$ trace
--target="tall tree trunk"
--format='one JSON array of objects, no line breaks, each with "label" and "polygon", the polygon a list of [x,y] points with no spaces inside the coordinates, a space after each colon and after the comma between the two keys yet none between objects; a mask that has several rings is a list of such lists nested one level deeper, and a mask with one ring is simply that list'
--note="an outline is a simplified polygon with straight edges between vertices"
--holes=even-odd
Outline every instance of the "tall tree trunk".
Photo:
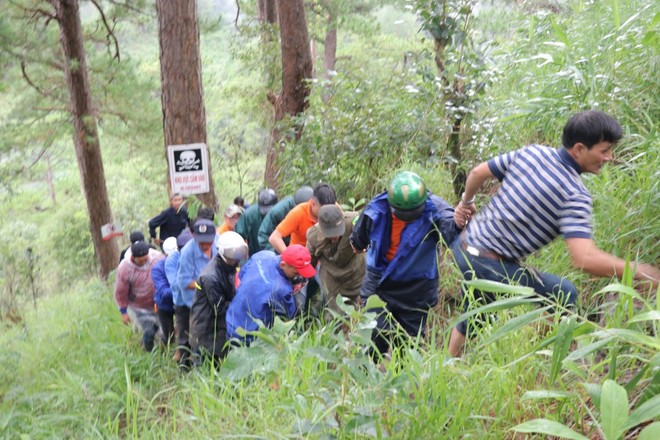
[{"label": "tall tree trunk", "polygon": [[[282,90],[279,96],[275,97],[271,95],[270,99],[275,108],[275,121],[268,150],[265,174],[266,183],[273,188],[279,188],[278,176],[279,172],[278,156],[282,148],[280,141],[281,137],[278,124],[286,115],[295,116],[303,112],[307,105],[307,98],[310,93],[310,87],[307,81],[312,75],[312,61],[309,42],[309,37],[305,15],[304,0],[278,0],[278,10],[282,58]],[[302,126],[297,126],[296,131],[296,138],[299,138],[302,132]]]},{"label": "tall tree trunk", "polygon": [[312,67],[311,78],[315,79],[317,76],[316,72],[316,68],[313,61],[317,59],[316,42],[314,39],[310,39],[309,45],[310,49],[310,53],[312,61]]},{"label": "tall tree trunk", "polygon": [[103,241],[100,226],[113,221],[112,214],[107,192],[96,120],[93,109],[89,82],[83,43],[83,37],[77,0],[51,0],[60,29],[60,39],[65,59],[65,73],[70,96],[74,133],[74,144],[90,221],[90,229],[96,256],[100,277],[105,279],[110,271],[115,268],[119,253],[117,244],[114,239]]},{"label": "tall tree trunk", "polygon": [[332,78],[331,72],[336,69],[336,61],[337,39],[337,30],[336,25],[333,21],[328,24],[333,27],[328,27],[324,40],[324,77],[328,80]]},{"label": "tall tree trunk", "polygon": [[49,152],[46,156],[47,166],[47,175],[46,177],[49,190],[50,197],[54,207],[57,205],[56,196],[53,177],[51,161],[51,156]]},{"label": "tall tree trunk", "polygon": [[279,70],[277,66],[277,57],[275,54],[273,39],[274,41],[274,31],[278,22],[277,5],[276,0],[258,0],[258,10],[259,20],[261,24],[261,42],[264,49],[264,57],[262,61],[265,67],[267,78],[267,89],[271,89],[275,83]]},{"label": "tall tree trunk", "polygon": [[[453,116],[452,131],[449,136],[448,141],[448,149],[452,159],[450,162],[450,171],[452,175],[452,181],[454,193],[459,198],[464,191],[467,175],[464,167],[460,141],[461,129],[465,113],[451,115]],[[454,86],[459,87],[459,85]]]},{"label": "tall tree trunk", "polygon": [[[460,197],[464,190],[467,176],[463,164],[463,160],[460,139],[462,125],[465,114],[459,115],[455,113],[451,115],[452,119],[452,130],[448,138],[447,146],[452,159],[449,164],[452,177],[453,190],[456,196]],[[447,40],[436,39],[434,41],[435,56],[434,58],[439,75],[443,78],[444,88],[444,102],[451,101],[458,107],[458,102],[463,94],[464,84],[461,80],[455,80],[450,89],[448,79],[444,74],[445,68],[445,52],[447,45]]]},{"label": "tall tree trunk", "polygon": [[325,79],[331,79],[331,75],[330,72],[335,70],[336,64],[337,36],[337,25],[336,18],[332,10],[332,0],[326,0],[326,4],[329,11],[327,18],[327,29],[324,41],[324,70],[323,75]]},{"label": "tall tree trunk", "polygon": [[258,0],[258,8],[259,20],[263,23],[276,24],[278,19],[277,16],[277,7],[276,0]]},{"label": "tall tree trunk", "polygon": [[[156,0],[159,31],[161,76],[161,93],[165,147],[172,145],[198,143],[206,143],[207,139],[200,54],[199,31],[196,13],[196,0]],[[210,161],[209,159],[209,192],[196,195],[205,205],[213,207],[217,211],[217,199],[215,194]],[[168,182],[169,180],[169,162],[168,164]]]},{"label": "tall tree trunk", "polygon": [[[324,58],[323,77],[328,81],[330,81],[336,68],[337,33],[337,25],[336,20],[332,12],[329,12],[327,19],[327,29],[324,41]],[[331,96],[329,92],[325,92],[322,97],[323,102],[327,104],[330,100]],[[331,7],[332,5],[331,0],[327,0],[327,4]]]}]

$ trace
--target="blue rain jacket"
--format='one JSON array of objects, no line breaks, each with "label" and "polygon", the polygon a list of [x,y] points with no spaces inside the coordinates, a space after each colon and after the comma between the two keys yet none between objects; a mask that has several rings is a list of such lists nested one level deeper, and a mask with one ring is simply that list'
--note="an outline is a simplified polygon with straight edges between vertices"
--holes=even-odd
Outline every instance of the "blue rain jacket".
[{"label": "blue rain jacket", "polygon": [[234,338],[242,341],[249,345],[253,338],[249,335],[243,339],[237,332],[237,328],[243,328],[248,331],[256,331],[259,327],[256,320],[261,320],[266,327],[272,327],[276,314],[288,319],[293,318],[296,312],[296,307],[293,292],[294,288],[279,266],[281,258],[272,251],[260,251],[251,257],[247,264],[240,269],[239,276],[240,284],[234,297],[227,311],[226,319],[228,340]]},{"label": "blue rain jacket", "polygon": [[392,261],[388,261],[385,256],[390,246],[392,214],[386,191],[374,198],[364,210],[353,230],[351,241],[356,249],[363,249],[369,246],[366,259],[367,271],[361,290],[361,296],[365,299],[372,294],[376,293],[394,309],[408,310],[431,307],[437,303],[438,277],[438,245],[442,236],[447,246],[458,236],[460,230],[453,220],[454,209],[441,198],[429,192],[423,215],[418,219],[407,224],[403,229],[399,246]]}]

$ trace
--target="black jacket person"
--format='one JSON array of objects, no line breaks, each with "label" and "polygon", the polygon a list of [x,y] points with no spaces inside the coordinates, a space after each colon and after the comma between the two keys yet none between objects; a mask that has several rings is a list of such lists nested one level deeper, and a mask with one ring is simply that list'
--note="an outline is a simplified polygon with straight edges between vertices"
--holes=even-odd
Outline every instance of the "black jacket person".
[{"label": "black jacket person", "polygon": [[[188,217],[186,208],[182,206],[183,198],[181,194],[173,193],[170,197],[170,206],[149,221],[149,233],[152,241],[159,245],[165,240],[170,237],[178,237],[179,235],[187,225]],[[159,239],[156,239],[156,229],[159,228]]]},{"label": "black jacket person", "polygon": [[226,341],[226,311],[235,294],[235,287],[236,267],[240,261],[246,259],[248,255],[248,246],[239,234],[229,230],[218,237],[216,246],[219,253],[211,260],[203,270],[196,283],[196,288],[190,315],[190,343],[195,354],[201,359],[209,358],[217,361],[226,355],[225,345]]}]

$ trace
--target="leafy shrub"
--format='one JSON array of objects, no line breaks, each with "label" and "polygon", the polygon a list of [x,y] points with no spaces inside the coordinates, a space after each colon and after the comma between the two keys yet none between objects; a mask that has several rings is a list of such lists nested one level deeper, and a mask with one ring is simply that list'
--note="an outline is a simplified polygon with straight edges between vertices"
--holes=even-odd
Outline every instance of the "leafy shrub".
[{"label": "leafy shrub", "polygon": [[6,318],[12,322],[20,319],[22,305],[27,301],[34,300],[36,305],[36,297],[41,293],[40,261],[43,257],[37,245],[38,230],[35,224],[16,221],[10,221],[4,226],[9,228],[13,233],[0,235],[0,322]]},{"label": "leafy shrub", "polygon": [[[300,141],[288,145],[281,160],[283,177],[282,181],[294,188],[301,183],[325,181],[333,184],[340,195],[369,196],[384,188],[383,181],[405,160],[432,160],[437,151],[439,127],[436,111],[434,107],[435,95],[421,92],[414,84],[415,77],[399,65],[396,74],[381,82],[372,77],[373,73],[363,69],[338,74],[330,83],[322,82],[314,84],[311,108],[305,116],[303,136]],[[322,102],[322,93],[332,96],[327,105]]]},{"label": "leafy shrub", "polygon": [[42,239],[44,255],[49,256],[45,264],[47,271],[52,277],[48,282],[57,285],[57,283],[67,283],[75,279],[93,276],[96,272],[96,259],[93,246],[86,209],[78,207],[72,202],[67,209],[60,209],[47,224],[43,226],[40,232]]}]

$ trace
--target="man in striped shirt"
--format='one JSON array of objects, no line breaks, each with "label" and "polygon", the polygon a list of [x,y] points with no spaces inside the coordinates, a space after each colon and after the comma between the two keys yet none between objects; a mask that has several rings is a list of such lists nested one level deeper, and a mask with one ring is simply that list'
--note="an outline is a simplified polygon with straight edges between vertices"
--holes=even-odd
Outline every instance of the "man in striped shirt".
[{"label": "man in striped shirt", "polygon": [[[495,176],[501,183],[501,187],[451,247],[456,261],[466,281],[476,278],[508,283],[512,282],[533,288],[536,293],[565,307],[574,306],[578,291],[572,282],[552,274],[540,272],[521,264],[521,260],[561,235],[565,240],[574,265],[585,272],[603,277],[622,276],[626,262],[597,248],[592,238],[592,198],[581,178],[580,173],[599,173],[604,164],[612,160],[612,149],[622,136],[622,128],[614,118],[602,112],[593,110],[575,114],[565,125],[562,138],[563,148],[557,149],[535,145],[501,155],[479,165],[470,172],[457,214],[466,223],[475,212],[474,196],[485,180]],[[467,322],[462,322],[452,330],[449,348],[451,356],[460,356],[468,331]],[[652,265],[638,264],[635,279],[651,281],[657,288],[660,271]],[[492,294],[475,290],[474,299],[483,303],[495,301]]]}]

